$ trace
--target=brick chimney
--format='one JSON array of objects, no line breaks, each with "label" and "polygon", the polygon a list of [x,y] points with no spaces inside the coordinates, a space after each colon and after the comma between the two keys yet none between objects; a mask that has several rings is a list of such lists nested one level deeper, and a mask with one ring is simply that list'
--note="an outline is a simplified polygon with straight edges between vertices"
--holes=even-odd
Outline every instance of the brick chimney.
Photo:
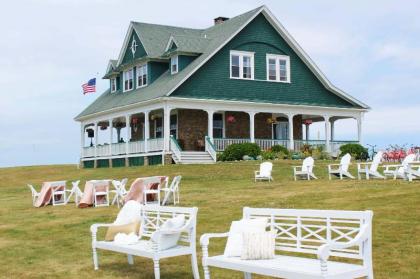
[{"label": "brick chimney", "polygon": [[229,20],[229,18],[220,16],[214,19],[214,24],[216,25],[224,22],[225,21]]}]

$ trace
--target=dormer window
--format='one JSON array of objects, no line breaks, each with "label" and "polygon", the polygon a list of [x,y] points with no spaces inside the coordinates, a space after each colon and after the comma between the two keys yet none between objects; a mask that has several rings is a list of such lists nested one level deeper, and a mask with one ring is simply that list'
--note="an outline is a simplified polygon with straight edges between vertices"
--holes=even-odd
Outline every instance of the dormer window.
[{"label": "dormer window", "polygon": [[178,56],[175,56],[171,57],[171,74],[175,74],[178,73]]},{"label": "dormer window", "polygon": [[137,88],[146,86],[147,84],[147,64],[143,64],[145,65],[138,66],[136,72],[137,78]]},{"label": "dormer window", "polygon": [[254,79],[254,53],[252,52],[236,51],[231,51],[230,54],[230,77],[236,79]]},{"label": "dormer window", "polygon": [[124,92],[127,91],[132,90],[133,88],[133,68],[132,68],[128,70],[123,72],[123,76]]},{"label": "dormer window", "polygon": [[114,93],[117,89],[117,87],[116,78],[111,78],[110,81],[110,89],[111,93]]},{"label": "dormer window", "polygon": [[280,55],[267,54],[266,62],[267,64],[267,80],[270,81],[284,82],[289,83],[290,81],[290,56]]}]

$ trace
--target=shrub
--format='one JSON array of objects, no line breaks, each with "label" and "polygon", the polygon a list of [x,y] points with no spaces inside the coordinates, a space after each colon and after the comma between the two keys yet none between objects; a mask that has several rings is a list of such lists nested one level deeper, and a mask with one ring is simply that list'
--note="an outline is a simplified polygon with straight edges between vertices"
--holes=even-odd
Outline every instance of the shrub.
[{"label": "shrub", "polygon": [[366,160],[368,157],[368,150],[361,145],[359,144],[354,143],[350,143],[348,144],[347,144],[340,146],[340,152],[341,150],[340,156],[342,156],[348,153],[357,160]]},{"label": "shrub", "polygon": [[257,156],[261,154],[261,150],[259,146],[257,144],[253,143],[244,143],[240,144],[232,144],[227,147],[221,156],[222,161],[229,161],[242,160],[245,155],[249,156],[253,158],[257,158]]},{"label": "shrub", "polygon": [[277,158],[276,153],[275,153],[271,151],[263,151],[261,155],[264,160],[275,160],[273,159]]},{"label": "shrub", "polygon": [[275,153],[282,153],[288,155],[289,153],[288,149],[285,147],[281,145],[274,145],[271,147],[271,151]]}]

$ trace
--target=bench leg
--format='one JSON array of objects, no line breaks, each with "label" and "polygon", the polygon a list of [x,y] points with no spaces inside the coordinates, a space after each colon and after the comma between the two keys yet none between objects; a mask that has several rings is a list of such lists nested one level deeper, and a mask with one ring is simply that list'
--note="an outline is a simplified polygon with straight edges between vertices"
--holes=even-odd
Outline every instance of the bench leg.
[{"label": "bench leg", "polygon": [[128,264],[133,265],[134,264],[133,255],[131,255],[127,254],[128,262]]},{"label": "bench leg", "polygon": [[244,272],[244,279],[252,279],[252,277],[251,273],[248,273]]},{"label": "bench leg", "polygon": [[155,279],[160,279],[160,271],[159,260],[154,260],[154,271]]},{"label": "bench leg", "polygon": [[199,279],[199,273],[197,261],[196,253],[193,253],[191,256],[191,262],[193,274],[194,279]]},{"label": "bench leg", "polygon": [[94,270],[98,270],[98,257],[96,248],[93,247],[93,256]]}]

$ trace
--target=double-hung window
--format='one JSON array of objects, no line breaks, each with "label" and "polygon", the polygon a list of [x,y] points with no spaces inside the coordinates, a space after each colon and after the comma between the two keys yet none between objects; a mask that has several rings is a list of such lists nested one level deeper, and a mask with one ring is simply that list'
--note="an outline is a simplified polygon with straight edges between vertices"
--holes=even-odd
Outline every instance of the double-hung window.
[{"label": "double-hung window", "polygon": [[230,54],[230,76],[231,78],[240,79],[254,79],[254,53],[250,52],[238,51],[231,51]]},{"label": "double-hung window", "polygon": [[137,81],[137,88],[146,86],[147,84],[147,64],[143,64],[145,65],[138,66],[136,71]]},{"label": "double-hung window", "polygon": [[123,76],[124,92],[127,91],[132,90],[133,88],[133,70],[132,68],[128,70],[123,72]]},{"label": "double-hung window", "polygon": [[267,64],[267,80],[269,81],[286,82],[290,82],[290,58],[289,56],[281,55],[267,54],[266,62]]},{"label": "double-hung window", "polygon": [[171,57],[171,74],[175,74],[178,73],[178,56],[175,56]]},{"label": "double-hung window", "polygon": [[110,81],[110,87],[111,93],[114,93],[117,89],[116,78],[111,78]]}]

